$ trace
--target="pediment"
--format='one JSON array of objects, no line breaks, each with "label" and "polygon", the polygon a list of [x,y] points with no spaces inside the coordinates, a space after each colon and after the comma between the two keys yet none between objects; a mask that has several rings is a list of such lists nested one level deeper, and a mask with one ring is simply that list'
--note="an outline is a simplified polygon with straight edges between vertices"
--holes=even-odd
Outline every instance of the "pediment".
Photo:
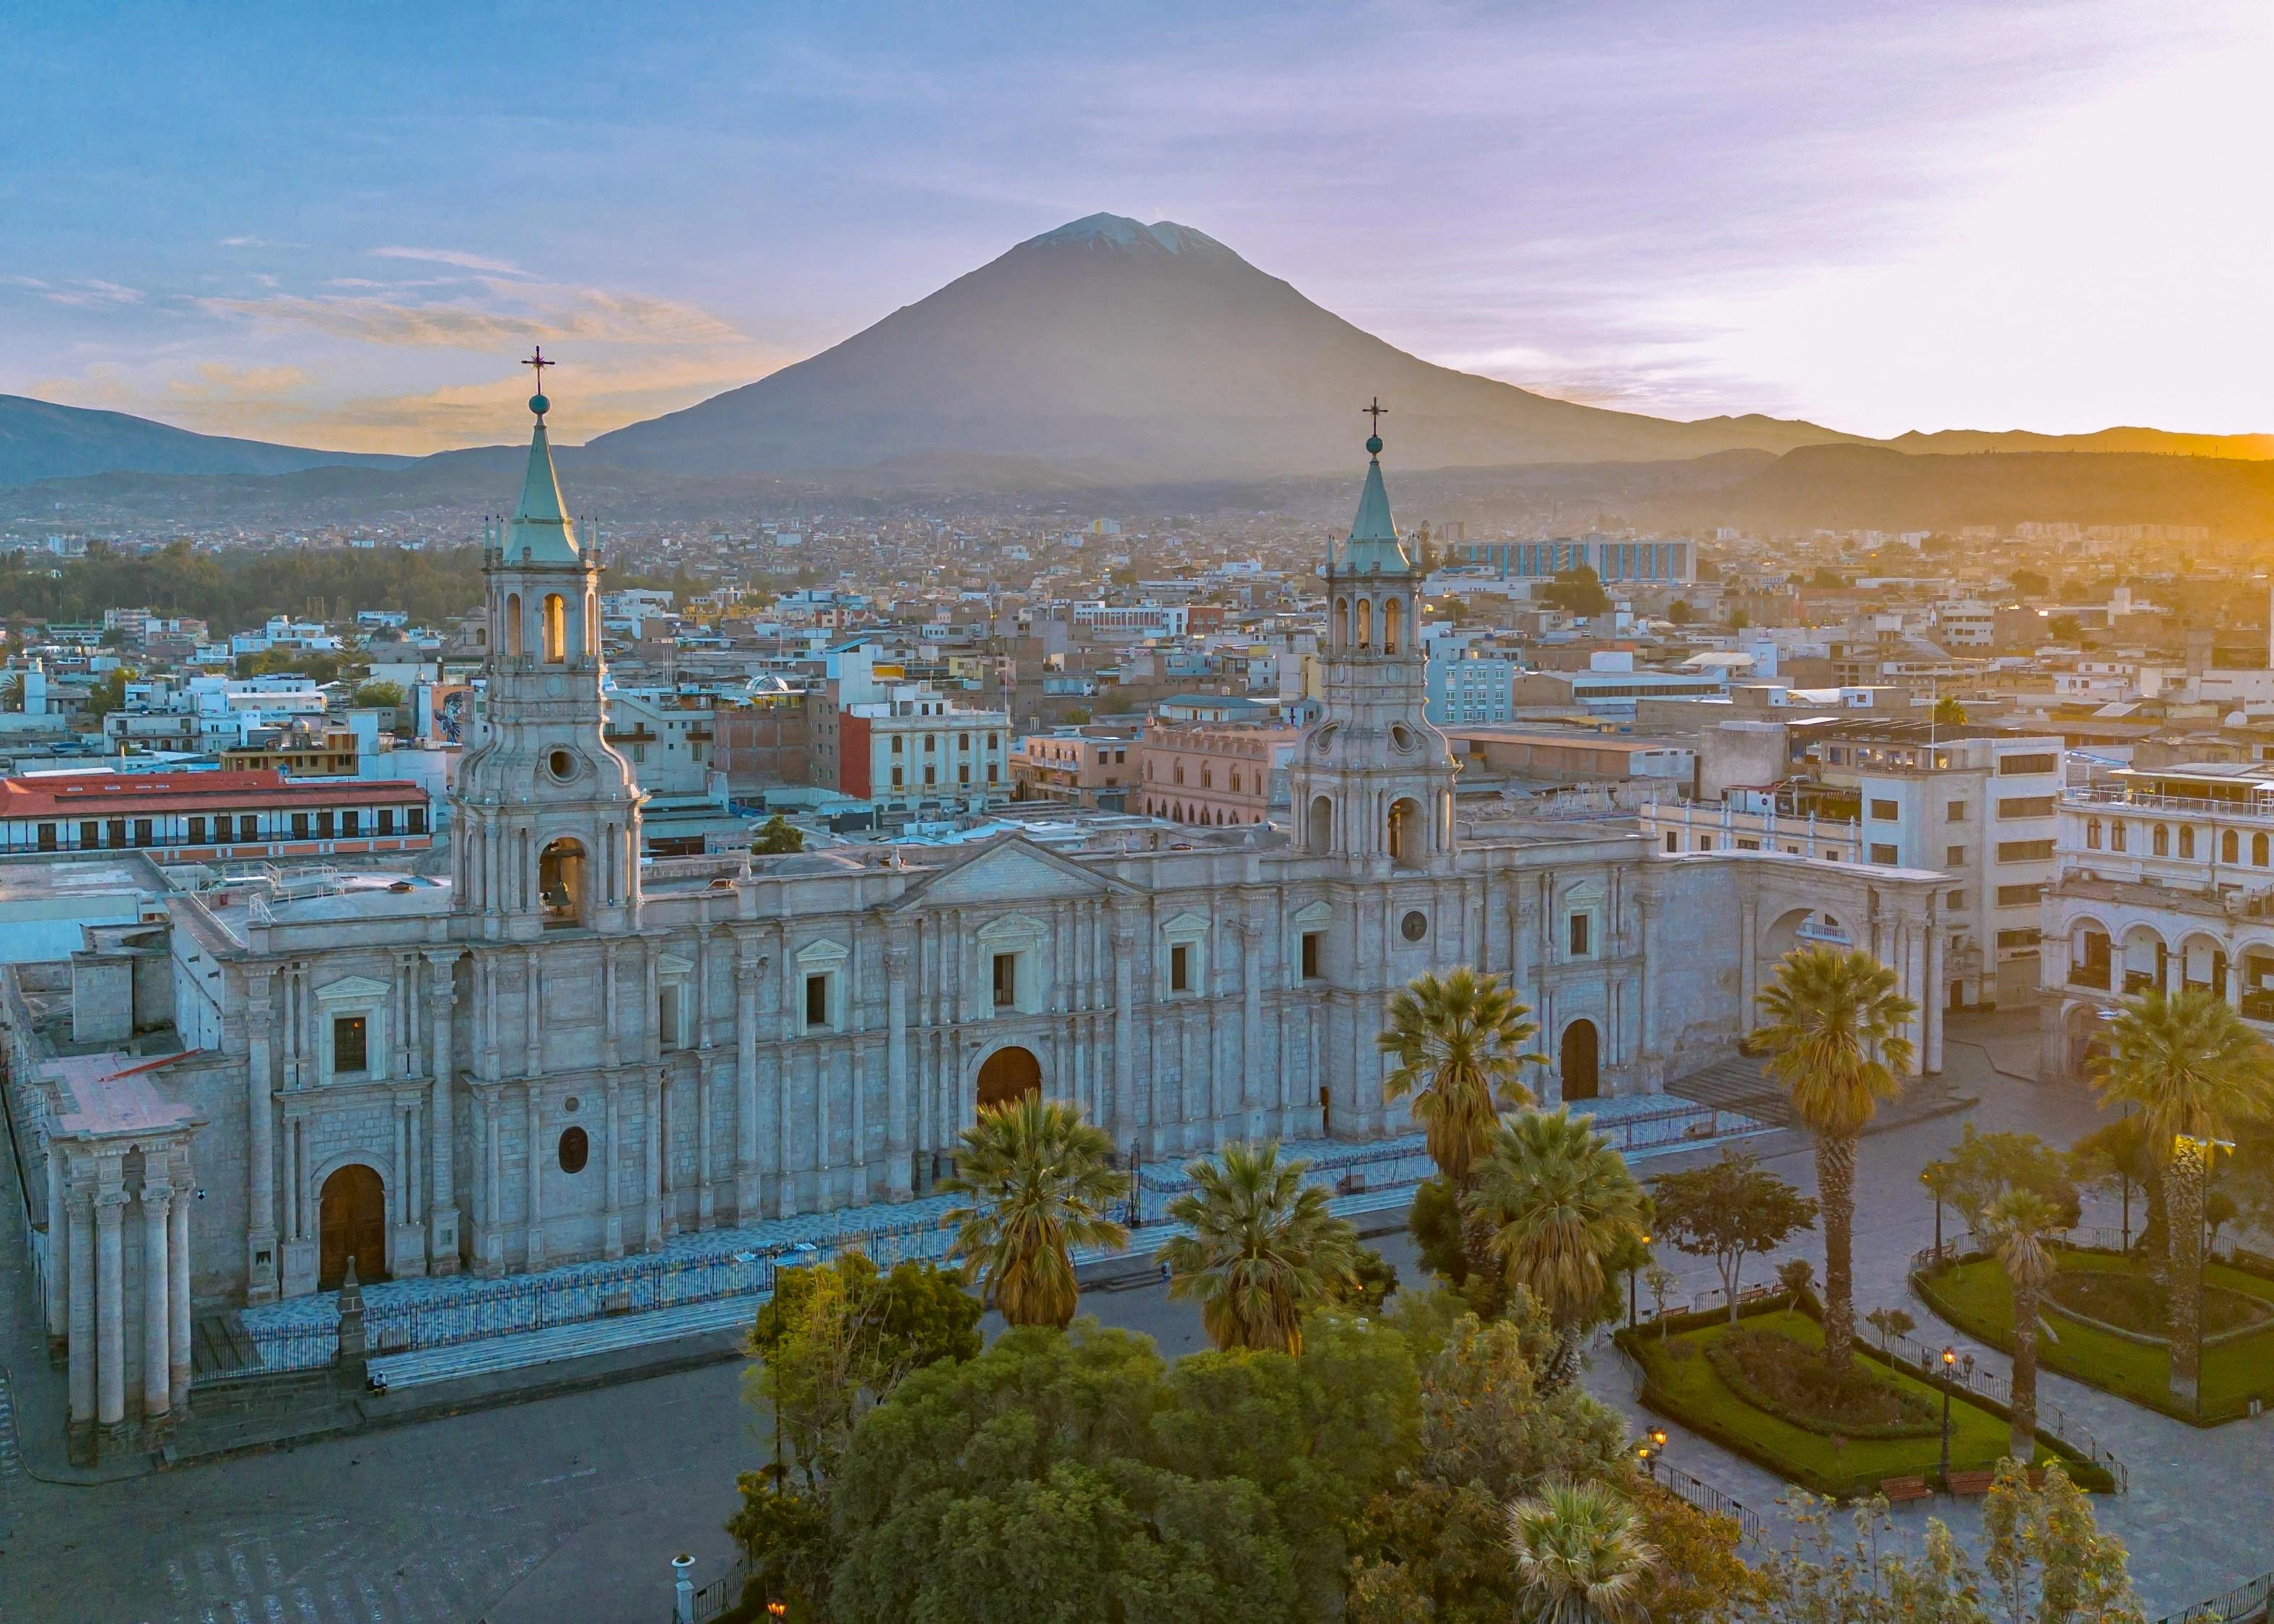
[{"label": "pediment", "polygon": [[982,848],[967,860],[913,888],[901,905],[903,908],[1095,899],[1134,889],[1080,864],[1046,851],[1015,835]]},{"label": "pediment", "polygon": [[366,976],[356,975],[343,978],[316,989],[316,996],[320,1001],[329,1003],[348,1002],[358,1003],[385,999],[390,995],[391,988],[387,981]]},{"label": "pediment", "polygon": [[1306,929],[1327,926],[1332,920],[1332,907],[1326,902],[1322,900],[1314,903],[1294,914],[1290,922],[1298,929]]},{"label": "pediment", "polygon": [[808,944],[799,949],[794,955],[794,963],[804,968],[843,963],[851,954],[847,945],[830,939],[824,938]]},{"label": "pediment", "polygon": [[659,978],[676,978],[692,975],[696,967],[692,960],[668,952],[659,954],[657,960],[657,972]]},{"label": "pediment", "polygon": [[1185,911],[1164,921],[1161,928],[1163,935],[1174,936],[1205,936],[1213,929],[1214,921],[1209,914],[1195,911]]},{"label": "pediment", "polygon": [[977,931],[977,938],[983,943],[1000,941],[1028,941],[1046,936],[1050,927],[1043,921],[1028,915],[1011,914],[990,921]]}]

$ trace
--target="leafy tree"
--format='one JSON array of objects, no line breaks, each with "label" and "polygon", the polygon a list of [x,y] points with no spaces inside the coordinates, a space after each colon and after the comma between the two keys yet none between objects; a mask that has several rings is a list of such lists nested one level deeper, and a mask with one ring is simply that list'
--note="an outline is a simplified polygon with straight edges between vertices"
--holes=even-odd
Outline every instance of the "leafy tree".
[{"label": "leafy tree", "polygon": [[800,1622],[827,1618],[827,1598],[837,1554],[825,1499],[821,1493],[795,1490],[767,1470],[738,1474],[739,1503],[725,1527],[744,1553],[749,1568],[744,1600],[780,1599],[787,1607],[786,1617]]},{"label": "leafy tree", "polygon": [[745,1375],[745,1398],[777,1417],[810,1490],[825,1479],[862,1416],[885,1399],[909,1372],[945,1359],[968,1358],[979,1351],[979,1304],[962,1289],[955,1273],[907,1260],[885,1275],[867,1258],[850,1253],[833,1263],[778,1270],[774,1295],[757,1312],[750,1347],[758,1360]]},{"label": "leafy tree", "polygon": [[1224,1147],[1220,1166],[1201,1157],[1186,1166],[1194,1187],[1171,1203],[1170,1216],[1193,1231],[1170,1239],[1158,1254],[1170,1272],[1170,1297],[1201,1302],[1203,1327],[1217,1349],[1246,1348],[1300,1354],[1305,1314],[1358,1289],[1356,1228],[1329,1212],[1325,1191],[1304,1182],[1307,1161],[1280,1162],[1276,1143],[1258,1147],[1237,1141]]},{"label": "leafy tree", "polygon": [[1678,627],[1692,624],[1696,617],[1691,606],[1685,599],[1675,599],[1669,604],[1667,617],[1668,622]]},{"label": "leafy tree", "polygon": [[2142,1624],[2144,1613],[2129,1580],[2127,1553],[2120,1540],[2099,1532],[2091,1505],[2058,1462],[2047,1466],[2043,1488],[2031,1488],[2020,1459],[2002,1460],[1984,1509],[1984,1568],[2003,1617],[2032,1624]]},{"label": "leafy tree", "polygon": [[350,700],[350,706],[393,710],[399,709],[404,702],[404,694],[402,687],[391,680],[365,681],[357,688]]},{"label": "leafy tree", "polygon": [[2047,1238],[2067,1227],[2062,1212],[2043,1195],[2026,1188],[2013,1188],[2002,1194],[1985,1214],[1983,1230],[2006,1273],[2011,1287],[2015,1339],[2011,1372],[2010,1446],[2014,1456],[2025,1462],[2033,1457],[2035,1447],[2038,1335],[2042,1294],[2058,1268]]},{"label": "leafy tree", "polygon": [[1964,705],[1956,695],[1945,695],[1937,699],[1931,710],[1931,721],[1938,726],[1962,726],[1969,719]]},{"label": "leafy tree", "polygon": [[2134,1249],[2158,1260],[2164,1257],[2166,1229],[2163,1183],[2164,1161],[2152,1152],[2140,1118],[2130,1116],[2118,1117],[2078,1139],[2067,1152],[2067,1168],[2075,1184],[2104,1195],[2127,1184],[2139,1188],[2145,1197],[2142,1224],[2131,1242]]},{"label": "leafy tree", "polygon": [[1864,1316],[1865,1321],[1879,1334],[1883,1352],[1891,1353],[1894,1342],[1908,1335],[1916,1327],[1916,1322],[1905,1310],[1891,1307],[1881,1307]]},{"label": "leafy tree", "polygon": [[[1662,1266],[1653,1262],[1644,1270],[1642,1277],[1643,1284],[1652,1296],[1654,1317],[1660,1323],[1662,1340],[1667,1335],[1666,1302],[1678,1282],[1678,1277]],[[1663,1207],[1657,1222],[1663,1228]]]},{"label": "leafy tree", "polygon": [[241,548],[200,553],[184,541],[145,553],[94,541],[82,559],[65,563],[58,575],[36,568],[21,553],[0,555],[0,613],[43,620],[90,620],[108,607],[125,604],[148,605],[161,617],[194,616],[223,631],[256,627],[272,614],[308,603],[394,605],[425,623],[445,620],[478,606],[482,599],[478,546],[351,549],[343,547]]},{"label": "leafy tree", "polygon": [[136,679],[138,673],[122,665],[99,677],[91,687],[82,713],[87,718],[97,721],[124,706],[125,684]]},{"label": "leafy tree", "polygon": [[1559,572],[1540,589],[1540,599],[1553,608],[1577,616],[1590,617],[1608,613],[1611,601],[1593,567],[1583,564]]},{"label": "leafy tree", "polygon": [[[1558,1343],[1540,1308],[1519,1293],[1508,1319],[1487,1321],[1467,1313],[1454,1320],[1422,1376],[1417,1457],[1369,1502],[1353,1533],[1348,1616],[1362,1624],[1401,1624],[1423,1616],[1447,1624],[1502,1624],[1517,1604],[1518,1584],[1505,1520],[1508,1503],[1557,1481],[1631,1482],[1621,1417],[1574,1385],[1548,1391],[1540,1377]],[[1441,1292],[1430,1313],[1458,1301]]]},{"label": "leafy tree", "polygon": [[1771,1252],[1817,1222],[1818,1203],[1765,1168],[1751,1154],[1726,1148],[1719,1160],[1698,1168],[1660,1176],[1651,1183],[1656,1234],[1686,1254],[1713,1258],[1721,1278],[1732,1324],[1736,1322],[1743,1267],[1747,1256]]},{"label": "leafy tree", "polygon": [[1194,1355],[1168,1370],[1145,1338],[1081,1321],[1064,1335],[1030,1327],[1011,1330],[975,1359],[920,1371],[863,1423],[842,1466],[832,1500],[832,1529],[842,1548],[829,1600],[838,1624],[897,1624],[917,1618],[953,1624],[1089,1624],[1101,1619],[1299,1621],[1330,1615],[1338,1602],[1346,1523],[1410,1459],[1419,1384],[1404,1340],[1392,1330],[1321,1318],[1306,1338],[1304,1356],[1242,1351]]},{"label": "leafy tree", "polygon": [[2048,622],[2048,631],[2055,642],[2064,643],[2081,643],[2082,636],[2081,619],[2074,615],[2053,615]]},{"label": "leafy tree", "polygon": [[1660,1556],[1642,1594],[1643,1611],[1652,1624],[1749,1624],[1769,1598],[1766,1582],[1739,1553],[1743,1531],[1733,1518],[1706,1514],[1648,1480],[1630,1480],[1629,1485],[1645,1538]]},{"label": "leafy tree", "polygon": [[1073,1246],[1118,1248],[1127,1244],[1127,1229],[1104,1215],[1111,1203],[1127,1192],[1130,1177],[1111,1165],[1112,1146],[1103,1132],[1082,1122],[1076,1108],[1029,1094],[1007,1105],[981,1110],[977,1124],[963,1132],[955,1176],[939,1182],[941,1191],[971,1196],[974,1205],[952,1210],[945,1218],[961,1226],[956,1246],[967,1278],[984,1281],[984,1301],[1014,1326],[1067,1326],[1080,1298],[1070,1252]]},{"label": "leafy tree", "polygon": [[1937,1199],[1956,1208],[1973,1232],[1981,1233],[1985,1212],[2009,1191],[2028,1191],[2041,1197],[2065,1217],[2059,1228],[2074,1226],[2080,1214],[2080,1203],[2068,1158],[2033,1134],[2010,1132],[1981,1132],[1969,1122],[1963,1128],[1962,1140],[1946,1156],[1929,1162],[1922,1170],[1922,1180]]},{"label": "leafy tree", "polygon": [[1852,578],[1828,567],[1819,566],[1812,572],[1809,584],[1814,588],[1828,590],[1844,590],[1852,584]]},{"label": "leafy tree", "polygon": [[1758,996],[1771,1023],[1758,1036],[1770,1055],[1769,1071],[1789,1093],[1796,1118],[1814,1137],[1826,1257],[1823,1340],[1826,1365],[1843,1372],[1852,1359],[1854,1328],[1852,1237],[1857,1144],[1880,1101],[1900,1093],[1899,1073],[1909,1064],[1913,1045],[1901,1032],[1917,1007],[1896,991],[1897,974],[1865,951],[1817,945],[1786,954],[1771,985]]},{"label": "leafy tree", "polygon": [[1468,1285],[1472,1273],[1458,1194],[1448,1179],[1440,1175],[1420,1182],[1408,1212],[1407,1225],[1423,1267],[1458,1291]]},{"label": "leafy tree", "polygon": [[1492,1140],[1499,1108],[1529,1106],[1534,1098],[1520,1079],[1522,1065],[1541,1061],[1524,1048],[1539,1033],[1528,1010],[1500,978],[1463,966],[1442,977],[1425,974],[1398,993],[1390,1003],[1388,1027],[1377,1036],[1377,1049],[1398,1063],[1384,1084],[1389,1098],[1413,1095],[1412,1116],[1423,1124],[1429,1156],[1457,1192],[1466,1190],[1472,1165]]},{"label": "leafy tree", "polygon": [[750,848],[754,854],[771,855],[799,853],[804,849],[804,836],[802,831],[788,823],[783,816],[775,813],[755,834]]},{"label": "leafy tree", "polygon": [[1728,623],[1733,630],[1743,630],[1751,625],[1750,613],[1741,605],[1733,609],[1729,614]]},{"label": "leafy tree", "polygon": [[1615,1259],[1634,1244],[1650,1222],[1650,1203],[1621,1157],[1587,1116],[1573,1117],[1561,1109],[1553,1113],[1525,1112],[1503,1125],[1464,1207],[1465,1214],[1488,1230],[1487,1252],[1511,1286],[1520,1287],[1544,1308],[1559,1337],[1557,1352],[1548,1369],[1551,1386],[1561,1386],[1577,1375],[1581,1338],[1585,1329],[1615,1312],[1609,1275]]},{"label": "leafy tree", "polygon": [[2014,570],[2009,576],[2009,583],[2016,595],[2026,598],[2043,598],[2051,591],[2051,582],[2043,573],[2025,568]]},{"label": "leafy tree", "polygon": [[1624,1499],[1600,1483],[1556,1483],[1546,1486],[1539,1496],[1515,1503],[1509,1512],[1510,1535],[1524,1596],[1539,1624],[1610,1624],[1639,1617],[1639,1599],[1660,1556],[1641,1535],[1641,1518]]},{"label": "leafy tree", "polygon": [[1787,1260],[1779,1267],[1776,1275],[1780,1292],[1787,1300],[1788,1312],[1796,1312],[1803,1297],[1812,1289],[1815,1282],[1813,1265],[1806,1259],[1796,1257]]},{"label": "leafy tree", "polygon": [[23,672],[10,672],[4,679],[0,679],[0,711],[13,713],[23,711],[25,703],[24,675]]},{"label": "leafy tree", "polygon": [[2187,989],[2173,996],[2153,990],[2129,1003],[2108,1029],[2109,1052],[2097,1064],[2095,1080],[2104,1101],[2135,1105],[2147,1144],[2163,1156],[2168,1226],[2166,1278],[2171,1324],[2170,1381],[2173,1393],[2194,1397],[2199,1379],[2198,1302],[2193,1287],[2202,1267],[2202,1222],[2211,1143],[2233,1139],[2244,1122],[2274,1116],[2274,1066],[2266,1046],[2223,998],[2207,989]]}]

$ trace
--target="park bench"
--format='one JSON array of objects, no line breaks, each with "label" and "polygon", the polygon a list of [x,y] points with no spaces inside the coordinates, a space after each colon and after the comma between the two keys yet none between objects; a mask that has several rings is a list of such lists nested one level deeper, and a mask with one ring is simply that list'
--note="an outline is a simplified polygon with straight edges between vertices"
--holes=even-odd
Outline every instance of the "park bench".
[{"label": "park bench", "polygon": [[1949,1474],[1947,1481],[1950,1492],[1959,1496],[1986,1495],[1994,1482],[1995,1473],[1990,1470],[1954,1471]]},{"label": "park bench", "polygon": [[1879,1492],[1891,1505],[1930,1498],[1931,1491],[1923,1475],[1887,1477],[1879,1483]]}]

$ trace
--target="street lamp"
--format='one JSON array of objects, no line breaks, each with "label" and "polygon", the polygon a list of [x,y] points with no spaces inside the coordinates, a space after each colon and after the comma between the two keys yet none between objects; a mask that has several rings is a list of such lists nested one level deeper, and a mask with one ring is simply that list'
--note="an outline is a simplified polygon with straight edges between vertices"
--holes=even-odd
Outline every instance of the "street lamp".
[{"label": "street lamp", "polygon": [[1638,1323],[1637,1274],[1643,1259],[1647,1257],[1647,1251],[1653,1237],[1645,1233],[1639,1237],[1640,1244],[1645,1250],[1643,1258],[1638,1258],[1630,1265],[1630,1300],[1629,1329],[1635,1329]]},{"label": "street lamp", "polygon": [[1943,1396],[1940,1448],[1940,1471],[1946,1492],[1948,1488],[1950,1468],[1951,1421],[1951,1389],[1952,1370],[1957,1360],[1957,1355],[1953,1348],[1946,1346],[1941,1352]]},{"label": "street lamp", "polygon": [[766,1603],[766,1611],[771,1619],[779,1620],[786,1615],[787,1608],[786,1602],[779,1598],[772,1598]]},{"label": "street lamp", "polygon": [[1938,1268],[1943,1261],[1943,1202],[1939,1191],[1928,1173],[1923,1170],[1919,1176],[1921,1183],[1928,1187],[1935,1198],[1935,1229],[1934,1257]]}]

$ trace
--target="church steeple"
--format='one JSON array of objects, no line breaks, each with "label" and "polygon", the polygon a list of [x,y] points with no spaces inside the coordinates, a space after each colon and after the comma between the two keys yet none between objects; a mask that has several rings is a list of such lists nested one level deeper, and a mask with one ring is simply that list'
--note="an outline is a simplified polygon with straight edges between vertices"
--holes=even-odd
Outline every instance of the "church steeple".
[{"label": "church steeple", "polygon": [[1375,402],[1364,410],[1377,421],[1365,445],[1370,457],[1352,530],[1340,546],[1329,545],[1326,562],[1327,628],[1321,648],[1321,716],[1305,733],[1292,783],[1302,819],[1296,834],[1304,849],[1318,855],[1382,861],[1398,868],[1431,868],[1451,855],[1453,763],[1444,736],[1426,719],[1426,659],[1419,645],[1421,568],[1398,536],[1382,470],[1378,418],[1388,411]]},{"label": "church steeple", "polygon": [[[462,763],[456,787],[457,911],[470,932],[489,938],[531,939],[547,930],[587,929],[607,932],[636,927],[640,794],[626,763],[606,741],[599,599],[601,567],[594,549],[581,545],[562,499],[544,420],[551,403],[540,389],[528,402],[536,419],[520,498],[511,519],[486,528],[484,568],[488,608],[481,740]],[[527,365],[551,366],[539,351]]]}]

